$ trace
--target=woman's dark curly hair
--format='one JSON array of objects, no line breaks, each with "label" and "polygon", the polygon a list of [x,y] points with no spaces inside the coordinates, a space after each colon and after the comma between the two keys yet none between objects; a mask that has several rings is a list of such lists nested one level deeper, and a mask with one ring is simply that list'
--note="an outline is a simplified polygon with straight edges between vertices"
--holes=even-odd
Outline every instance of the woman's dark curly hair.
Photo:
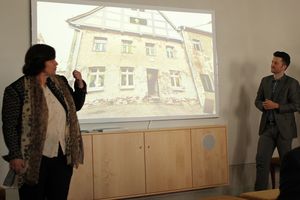
[{"label": "woman's dark curly hair", "polygon": [[25,56],[25,63],[22,70],[24,75],[31,76],[35,76],[42,72],[44,70],[45,66],[45,62],[49,60],[55,59],[56,54],[54,48],[48,45],[44,44],[35,44],[29,48]]}]

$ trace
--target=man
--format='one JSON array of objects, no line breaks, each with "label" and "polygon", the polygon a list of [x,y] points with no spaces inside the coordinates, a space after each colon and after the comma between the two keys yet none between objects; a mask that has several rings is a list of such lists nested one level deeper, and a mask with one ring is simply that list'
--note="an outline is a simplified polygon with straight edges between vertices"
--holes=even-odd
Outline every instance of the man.
[{"label": "man", "polygon": [[298,147],[285,154],[284,158],[283,156],[280,172],[280,194],[277,200],[287,200],[300,199],[300,172],[299,174],[300,168],[300,147]]},{"label": "man", "polygon": [[260,85],[255,102],[256,107],[262,112],[262,115],[259,130],[259,138],[256,157],[256,175],[255,190],[263,190],[268,189],[269,169],[270,162],[275,148],[277,148],[281,160],[285,153],[291,150],[292,139],[296,137],[297,133],[294,112],[296,112],[300,104],[300,99],[299,95],[300,91],[298,81],[284,74],[290,63],[290,56],[284,52],[276,51],[273,55],[271,67],[271,72],[274,74],[263,78]]}]

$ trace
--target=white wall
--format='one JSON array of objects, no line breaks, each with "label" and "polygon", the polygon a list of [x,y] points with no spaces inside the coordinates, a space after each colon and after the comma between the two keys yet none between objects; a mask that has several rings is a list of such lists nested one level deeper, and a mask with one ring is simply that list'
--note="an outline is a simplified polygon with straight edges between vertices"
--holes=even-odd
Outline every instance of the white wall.
[{"label": "white wall", "polygon": [[[157,6],[215,10],[217,55],[219,64],[220,112],[220,117],[215,119],[186,120],[171,122],[153,122],[152,127],[169,127],[174,125],[181,126],[191,126],[207,124],[226,124],[228,128],[228,144],[229,160],[231,165],[235,164],[254,163],[258,136],[258,129],[260,114],[254,105],[254,101],[260,80],[263,76],[270,74],[270,65],[273,51],[282,50],[289,52],[293,61],[287,73],[300,80],[300,39],[300,27],[296,20],[300,18],[299,6],[300,8],[300,0],[221,0],[163,0],[142,1],[134,0],[104,0],[103,2],[142,4]],[[30,44],[30,0],[11,0],[9,1],[0,1],[0,23],[1,27],[0,48],[0,56],[2,71],[0,81],[0,98],[2,99],[5,86],[12,82],[21,75],[21,69],[25,53]],[[1,182],[8,166],[1,159],[0,164],[0,180]],[[3,140],[2,134],[0,134],[0,148],[1,154],[5,154],[6,150]],[[142,126],[141,123],[131,123],[128,128]],[[2,107],[2,100],[0,106]]]},{"label": "white wall", "polygon": [[[30,16],[29,7],[30,9],[29,1],[23,1],[14,0],[10,1],[0,1],[0,45],[0,59],[1,63],[0,84],[1,101],[0,105],[2,109],[2,102],[3,94],[5,86],[14,80],[18,78],[21,74],[21,67],[23,63],[24,58],[24,54],[29,46],[30,42],[29,40],[30,36]],[[3,181],[3,179],[6,174],[8,165],[4,161],[3,159],[0,159],[0,185]],[[2,131],[1,129],[0,140],[0,156],[4,155],[7,151],[3,139]],[[2,128],[2,122],[1,120],[0,125]]]}]

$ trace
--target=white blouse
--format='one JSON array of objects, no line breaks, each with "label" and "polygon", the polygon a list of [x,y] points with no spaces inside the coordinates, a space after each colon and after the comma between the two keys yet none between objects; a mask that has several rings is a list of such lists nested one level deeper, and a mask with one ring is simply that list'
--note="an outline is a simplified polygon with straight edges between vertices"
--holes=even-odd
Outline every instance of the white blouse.
[{"label": "white blouse", "polygon": [[56,157],[58,155],[58,151],[59,145],[60,144],[63,152],[65,155],[65,150],[66,142],[65,144],[66,124],[66,114],[63,106],[62,105],[47,86],[43,87],[44,95],[45,96],[48,108],[48,124],[47,129],[46,138],[43,150],[43,155],[50,158]]}]

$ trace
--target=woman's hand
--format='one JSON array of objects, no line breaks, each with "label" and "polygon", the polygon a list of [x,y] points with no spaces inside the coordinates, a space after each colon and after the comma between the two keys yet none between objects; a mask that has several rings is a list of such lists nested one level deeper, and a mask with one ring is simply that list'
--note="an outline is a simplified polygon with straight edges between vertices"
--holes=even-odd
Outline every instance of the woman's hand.
[{"label": "woman's hand", "polygon": [[18,174],[23,172],[25,168],[25,163],[23,159],[12,159],[14,160],[10,160],[10,168],[12,169]]},{"label": "woman's hand", "polygon": [[80,72],[76,70],[74,70],[72,74],[73,74],[73,76],[75,79],[77,83],[79,88],[83,88],[84,86],[83,79],[82,81],[82,76]]}]

